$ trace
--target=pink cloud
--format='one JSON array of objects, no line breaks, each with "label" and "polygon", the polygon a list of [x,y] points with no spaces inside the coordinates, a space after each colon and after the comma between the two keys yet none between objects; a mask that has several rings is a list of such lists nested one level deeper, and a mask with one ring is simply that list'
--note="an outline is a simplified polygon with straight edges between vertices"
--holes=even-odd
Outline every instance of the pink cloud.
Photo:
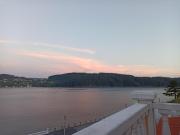
[{"label": "pink cloud", "polygon": [[37,59],[45,60],[50,61],[55,63],[49,67],[52,67],[48,69],[47,70],[52,74],[70,72],[109,72],[113,73],[130,74],[138,76],[162,76],[160,75],[167,76],[180,76],[180,72],[172,69],[159,68],[151,66],[143,65],[109,65],[97,60],[93,59],[80,57],[69,55],[64,54],[62,53],[42,52],[37,52],[25,51],[23,52],[19,52],[18,55],[20,55]]}]

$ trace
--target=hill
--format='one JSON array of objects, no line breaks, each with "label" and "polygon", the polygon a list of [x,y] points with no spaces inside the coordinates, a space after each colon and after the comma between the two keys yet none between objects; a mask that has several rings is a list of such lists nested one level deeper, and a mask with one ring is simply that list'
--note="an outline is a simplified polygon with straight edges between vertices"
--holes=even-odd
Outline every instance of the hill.
[{"label": "hill", "polygon": [[0,87],[166,87],[169,83],[172,80],[176,80],[179,86],[180,86],[180,78],[159,77],[137,77],[130,75],[121,74],[109,73],[68,73],[66,74],[54,75],[47,78],[31,78],[19,77],[12,75],[4,74],[0,74]]},{"label": "hill", "polygon": [[180,85],[180,78],[176,78],[160,77],[137,77],[130,75],[119,74],[111,73],[68,73],[66,74],[65,74],[50,76],[48,79],[49,86],[54,87],[152,87],[163,87],[168,85],[171,80],[175,80],[179,83],[177,84]]}]

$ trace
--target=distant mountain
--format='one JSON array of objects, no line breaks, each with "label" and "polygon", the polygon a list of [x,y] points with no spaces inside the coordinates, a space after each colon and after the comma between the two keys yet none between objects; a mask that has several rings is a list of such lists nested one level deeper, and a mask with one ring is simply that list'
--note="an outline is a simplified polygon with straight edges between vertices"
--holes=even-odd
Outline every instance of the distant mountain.
[{"label": "distant mountain", "polygon": [[163,87],[168,85],[171,80],[175,80],[179,83],[177,84],[180,85],[180,78],[176,78],[160,77],[137,77],[130,75],[119,74],[111,73],[68,73],[66,74],[56,75],[48,77],[48,80],[49,86],[54,87],[152,87]]},{"label": "distant mountain", "polygon": [[176,80],[179,86],[180,86],[180,78],[159,77],[137,77],[130,75],[119,74],[111,73],[68,73],[66,74],[54,75],[47,78],[31,78],[19,77],[11,75],[5,74],[0,74],[0,87],[166,87],[169,83],[172,80]]}]

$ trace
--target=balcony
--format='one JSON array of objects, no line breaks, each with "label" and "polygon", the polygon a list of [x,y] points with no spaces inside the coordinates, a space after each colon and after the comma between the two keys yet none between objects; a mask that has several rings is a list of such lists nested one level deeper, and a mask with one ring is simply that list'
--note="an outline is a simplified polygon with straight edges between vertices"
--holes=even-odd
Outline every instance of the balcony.
[{"label": "balcony", "polygon": [[180,135],[180,104],[166,103],[156,103],[155,101],[156,97],[156,93],[148,91],[137,91],[132,93],[132,99],[137,101],[137,103],[133,105],[132,105],[127,108],[101,120],[101,121],[97,122],[90,126],[79,131],[79,132],[72,134],[75,135]]}]

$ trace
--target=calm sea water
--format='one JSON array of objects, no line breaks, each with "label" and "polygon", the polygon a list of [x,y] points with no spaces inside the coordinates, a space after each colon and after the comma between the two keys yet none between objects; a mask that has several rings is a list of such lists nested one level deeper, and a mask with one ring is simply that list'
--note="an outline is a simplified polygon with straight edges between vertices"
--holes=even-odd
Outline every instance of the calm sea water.
[{"label": "calm sea water", "polygon": [[82,122],[86,120],[92,120],[99,117],[113,113],[124,108],[126,104],[132,103],[130,97],[130,93],[135,90],[150,90],[157,91],[161,100],[167,100],[161,94],[164,88],[82,88],[78,89],[70,88],[1,88],[0,91],[0,134],[5,135],[22,135],[39,131],[43,130],[47,128],[60,127],[63,122],[63,116],[65,115],[67,118],[67,122],[71,124],[74,123]]}]

